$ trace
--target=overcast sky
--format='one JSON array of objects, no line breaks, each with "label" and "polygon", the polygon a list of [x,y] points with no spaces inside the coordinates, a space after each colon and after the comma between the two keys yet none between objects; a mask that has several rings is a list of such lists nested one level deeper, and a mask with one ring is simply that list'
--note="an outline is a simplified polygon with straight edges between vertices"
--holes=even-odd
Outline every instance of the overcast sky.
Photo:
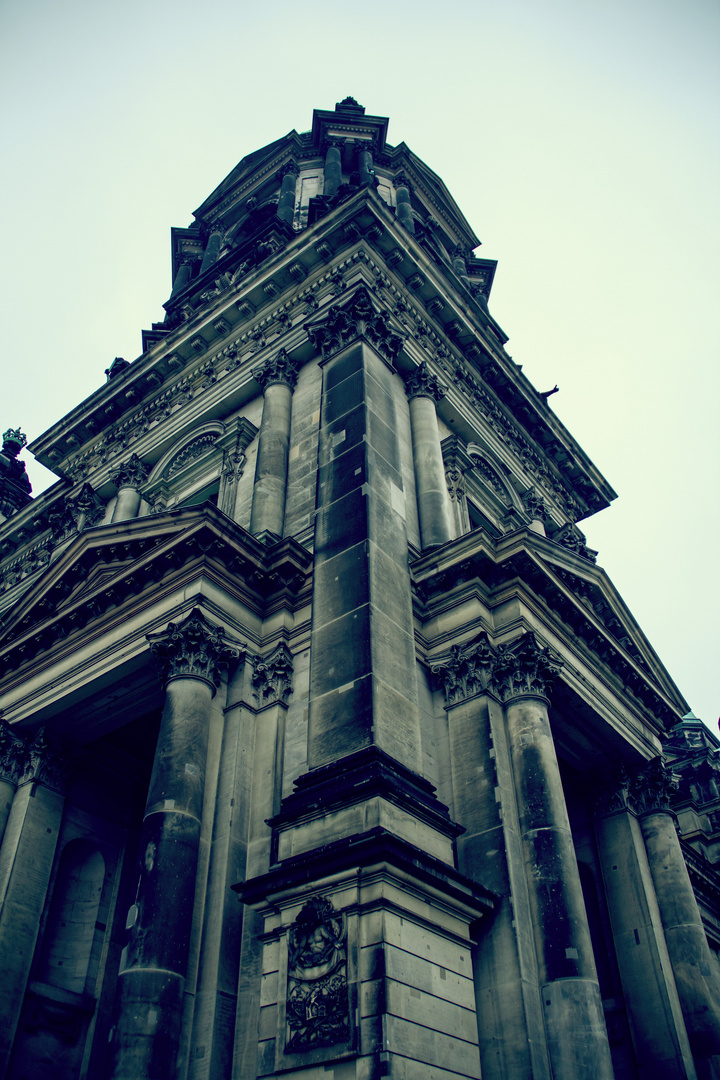
[{"label": "overcast sky", "polygon": [[[114,355],[132,360],[140,353],[140,331],[159,318],[171,288],[169,227],[189,225],[193,211],[243,155],[288,132],[309,130],[313,107],[329,108],[350,93],[372,113],[390,116],[389,142],[406,141],[444,180],[483,243],[480,254],[500,261],[489,307],[510,338],[507,349],[540,391],[561,385],[550,404],[618,492],[617,503],[583,525],[604,566],[695,712],[715,730],[720,709],[720,559],[719,319],[720,273],[720,5],[709,0],[542,0],[477,0],[272,3],[123,0],[1,0],[0,65],[3,237],[0,294],[3,311],[1,428],[20,425],[32,440],[99,386]],[[27,462],[36,493],[52,479],[38,464]]]}]

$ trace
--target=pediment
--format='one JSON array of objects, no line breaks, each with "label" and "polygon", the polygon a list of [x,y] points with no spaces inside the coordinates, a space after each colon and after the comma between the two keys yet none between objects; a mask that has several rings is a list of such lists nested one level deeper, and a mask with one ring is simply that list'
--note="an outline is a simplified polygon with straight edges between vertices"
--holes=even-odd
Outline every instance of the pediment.
[{"label": "pediment", "polygon": [[206,506],[179,510],[92,529],[78,536],[38,579],[0,625],[0,671],[9,671],[52,646],[53,642],[83,632],[110,611],[143,594],[145,590],[169,575],[192,565],[214,563],[247,604],[260,611],[273,597],[295,595],[305,582],[312,563],[311,555],[290,538],[269,549],[215,508]]}]

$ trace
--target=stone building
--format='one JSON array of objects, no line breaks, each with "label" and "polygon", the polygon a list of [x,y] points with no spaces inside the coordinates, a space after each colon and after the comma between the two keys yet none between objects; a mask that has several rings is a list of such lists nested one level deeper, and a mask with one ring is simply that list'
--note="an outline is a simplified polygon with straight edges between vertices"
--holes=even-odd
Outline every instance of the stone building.
[{"label": "stone building", "polygon": [[719,743],[691,718],[686,704],[577,527],[613,499],[613,490],[504,349],[506,336],[488,310],[495,263],[473,253],[480,243],[442,182],[406,145],[386,142],[388,122],[349,99],[313,114],[311,132],[290,134],[247,156],[172,236],[173,285],[164,320],[143,333],[143,355],[111,363],[102,386],[29,447],[59,480],[33,500],[20,456],[25,436],[8,430],[0,457],[0,811],[0,1074],[12,1080],[332,1078],[420,1080],[666,1080],[720,1077]]}]

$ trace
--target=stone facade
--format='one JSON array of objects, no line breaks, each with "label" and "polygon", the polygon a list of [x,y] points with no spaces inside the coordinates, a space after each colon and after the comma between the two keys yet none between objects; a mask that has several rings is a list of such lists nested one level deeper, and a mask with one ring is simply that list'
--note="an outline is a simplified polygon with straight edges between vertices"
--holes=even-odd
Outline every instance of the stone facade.
[{"label": "stone facade", "polygon": [[479,241],[439,178],[404,145],[387,144],[387,123],[349,98],[242,161],[172,237],[173,283],[164,321],[143,332],[144,352],[133,364],[116,357],[101,388],[28,448],[60,479],[33,500],[21,459],[23,433],[7,430],[0,460],[0,1073],[9,1080],[268,1080],[291,1075],[342,1080],[628,1080],[720,1077],[720,812],[718,744],[697,722],[596,559],[577,523],[608,505],[615,493],[504,349],[506,336],[487,308],[496,263],[473,254]]}]

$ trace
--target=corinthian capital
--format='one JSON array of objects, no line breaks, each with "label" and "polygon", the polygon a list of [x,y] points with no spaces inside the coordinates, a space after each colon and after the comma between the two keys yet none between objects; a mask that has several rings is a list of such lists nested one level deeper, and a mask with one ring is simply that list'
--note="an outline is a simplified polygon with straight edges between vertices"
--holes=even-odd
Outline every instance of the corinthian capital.
[{"label": "corinthian capital", "polygon": [[252,678],[253,691],[261,706],[280,702],[285,703],[292,690],[293,661],[292,654],[285,644],[281,643],[270,655],[264,658],[257,657],[253,663],[254,670]]},{"label": "corinthian capital", "polygon": [[118,489],[122,487],[129,487],[138,491],[150,472],[150,467],[144,464],[137,454],[133,453],[127,462],[122,463],[109,471],[109,477]]},{"label": "corinthian capital", "polygon": [[298,376],[298,365],[287,353],[285,349],[283,349],[252,370],[253,376],[260,385],[263,392],[272,384],[283,384],[293,390],[296,384]]},{"label": "corinthian capital", "polygon": [[228,669],[232,661],[240,658],[242,649],[226,643],[224,628],[210,623],[196,607],[182,623],[170,623],[165,631],[147,635],[151,650],[162,669],[165,683],[179,677],[194,678],[207,682],[214,692],[220,685],[222,671]]},{"label": "corinthian capital", "polygon": [[440,400],[446,393],[447,387],[441,384],[424,362],[408,375],[405,381],[406,392],[409,400],[422,396],[429,397],[435,401]]},{"label": "corinthian capital", "polygon": [[629,803],[636,814],[640,815],[655,812],[672,813],[671,802],[674,794],[678,787],[678,782],[661,757],[659,756],[650,761],[648,765],[635,775],[630,785],[629,796]]},{"label": "corinthian capital", "polygon": [[431,670],[443,680],[446,702],[450,705],[485,691],[488,685],[495,661],[496,653],[488,639],[487,634],[483,633],[480,637],[464,645],[452,645],[450,658],[446,663],[433,666]]},{"label": "corinthian capital", "polygon": [[541,645],[535,635],[531,632],[505,646],[501,646],[496,657],[491,679],[491,685],[494,692],[505,704],[516,699],[529,696],[548,700],[550,686],[562,665],[560,661],[550,653],[548,648]]},{"label": "corinthian capital", "polygon": [[22,774],[26,759],[26,748],[22,740],[15,736],[6,720],[0,718],[0,779],[17,784]]},{"label": "corinthian capital", "polygon": [[59,792],[64,792],[70,765],[70,756],[66,745],[48,733],[46,727],[41,727],[27,748],[24,759],[24,770],[22,778],[24,782],[34,781]]}]

